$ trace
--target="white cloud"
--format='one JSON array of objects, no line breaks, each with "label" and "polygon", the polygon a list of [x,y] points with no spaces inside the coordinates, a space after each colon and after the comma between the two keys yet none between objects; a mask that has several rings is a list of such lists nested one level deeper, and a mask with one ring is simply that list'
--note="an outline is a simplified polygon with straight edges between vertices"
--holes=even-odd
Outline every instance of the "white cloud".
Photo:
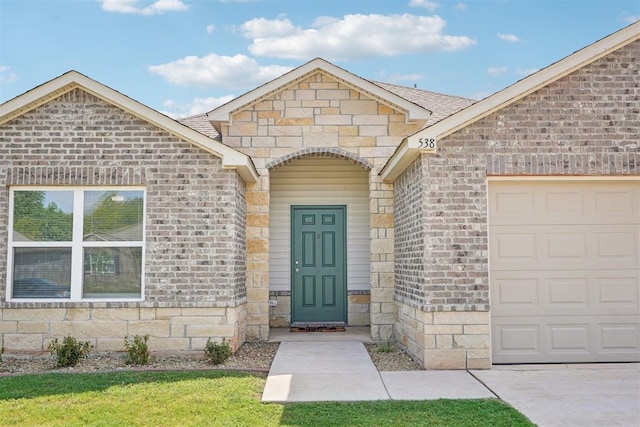
[{"label": "white cloud", "polygon": [[[239,29],[243,34],[245,38],[256,39],[260,39],[270,37],[287,36],[296,33],[297,30],[291,22],[287,18],[270,20],[263,18],[256,18],[242,24]],[[320,20],[324,18],[317,18]]]},{"label": "white cloud", "polygon": [[17,74],[14,73],[10,71],[10,67],[0,65],[0,83],[11,83],[17,80]]},{"label": "white cloud", "polygon": [[426,76],[422,74],[417,73],[403,74],[396,73],[388,74],[385,72],[381,72],[379,75],[379,79],[384,82],[396,84],[404,82],[408,82],[412,85],[420,81],[424,80]]},{"label": "white cloud", "polygon": [[210,54],[203,57],[189,56],[165,64],[150,66],[148,71],[161,76],[171,83],[184,86],[192,85],[206,87],[240,88],[255,87],[282,75],[292,68],[277,65],[265,66],[260,66],[255,60],[244,55],[238,54],[232,57],[228,56],[219,56],[215,54]]},{"label": "white cloud", "polygon": [[147,16],[157,14],[161,14],[165,12],[182,11],[188,10],[189,6],[185,4],[180,0],[157,0],[150,4],[147,4],[150,2],[145,2],[141,5],[141,0],[101,0],[102,9],[108,12],[112,12],[130,14],[137,14]]},{"label": "white cloud", "polygon": [[474,45],[476,41],[466,36],[453,36],[442,33],[447,22],[438,16],[418,16],[409,14],[399,15],[355,14],[337,18],[323,17],[315,21],[312,27],[306,28],[295,26],[286,18],[271,20],[257,18],[246,22],[239,28],[246,38],[253,39],[248,49],[253,55],[260,56],[305,60],[317,57],[322,57],[328,60],[347,60],[377,57],[387,57],[408,54],[461,50]]},{"label": "white cloud", "polygon": [[467,6],[465,3],[461,2],[460,2],[456,4],[454,8],[455,9],[459,11],[465,12],[467,10]]},{"label": "white cloud", "polygon": [[500,33],[497,35],[500,40],[513,43],[516,43],[521,41],[522,40],[515,35],[511,34],[502,34]]},{"label": "white cloud", "polygon": [[214,32],[215,28],[215,26],[213,25],[208,25],[206,28],[207,33],[210,35]]},{"label": "white cloud", "polygon": [[180,104],[171,100],[165,100],[163,103],[163,107],[167,110],[163,110],[162,113],[174,118],[182,118],[205,113],[210,111],[217,107],[235,99],[235,95],[227,95],[229,96],[217,97],[195,98],[190,104]]},{"label": "white cloud", "polygon": [[431,12],[435,11],[439,6],[439,4],[435,2],[427,0],[410,0],[409,5],[411,7],[422,7],[426,9]]},{"label": "white cloud", "polygon": [[491,67],[487,69],[487,74],[489,74],[491,76],[498,76],[506,73],[507,72],[507,68],[505,67]]},{"label": "white cloud", "polygon": [[538,69],[518,69],[517,71],[516,69],[516,74],[520,76],[528,76],[540,70]]}]

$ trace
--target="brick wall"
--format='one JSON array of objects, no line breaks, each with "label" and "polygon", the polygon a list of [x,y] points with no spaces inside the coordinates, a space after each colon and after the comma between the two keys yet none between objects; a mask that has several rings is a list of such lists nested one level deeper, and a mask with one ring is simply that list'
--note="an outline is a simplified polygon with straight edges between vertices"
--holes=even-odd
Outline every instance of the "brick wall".
[{"label": "brick wall", "polygon": [[[0,126],[0,178],[4,188],[0,192],[0,288],[4,342],[8,352],[14,347],[23,351],[30,347],[19,342],[40,343],[35,350],[46,344],[46,340],[63,333],[76,331],[78,327],[103,329],[99,336],[109,335],[110,321],[120,341],[124,332],[144,333],[146,329],[152,336],[150,347],[157,345],[167,349],[193,349],[192,338],[208,336],[233,338],[236,345],[244,341],[244,331],[238,328],[246,316],[242,306],[246,301],[246,240],[245,231],[246,208],[244,184],[236,172],[223,169],[220,159],[83,91],[77,89]],[[76,185],[80,186],[133,185],[146,187],[146,236],[144,301],[139,303],[7,303],[6,298],[8,198],[10,185]],[[37,314],[39,324],[29,328],[25,322]],[[200,310],[194,317],[182,310]],[[84,338],[92,334],[79,331]],[[119,313],[126,313],[124,320]]]},{"label": "brick wall", "polygon": [[425,231],[431,224],[425,221],[425,217],[422,189],[422,175],[423,171],[420,160],[409,166],[395,182],[394,203],[396,210],[394,219],[395,231],[395,243],[394,247],[395,257],[396,282],[395,293],[397,299],[419,300],[421,294],[430,289],[425,284],[425,253],[426,249],[424,235]]},{"label": "brick wall", "polygon": [[[466,349],[467,354],[459,368],[489,364],[489,334],[487,325],[475,324],[473,335],[484,335],[473,339],[457,337],[465,334],[462,327],[473,313],[489,311],[487,208],[487,175],[554,175],[559,176],[640,174],[640,68],[639,64],[640,40],[629,45],[527,96],[523,99],[439,141],[438,153],[420,156],[395,183],[397,250],[414,247],[406,256],[396,258],[396,299],[399,305],[395,327],[400,339],[410,343],[416,333],[425,334],[414,353],[426,350],[422,359],[429,367],[432,360],[441,360],[436,350]],[[418,316],[411,309],[421,312],[452,312],[451,316],[458,318],[460,330],[416,326]],[[424,224],[424,253],[411,240],[411,233],[399,231],[419,226],[410,213],[416,210],[415,192],[420,192],[421,220]],[[416,278],[414,266],[405,260],[412,254],[423,257],[424,271],[422,281]],[[413,334],[403,331],[417,328]],[[434,367],[443,367],[434,362]]]}]

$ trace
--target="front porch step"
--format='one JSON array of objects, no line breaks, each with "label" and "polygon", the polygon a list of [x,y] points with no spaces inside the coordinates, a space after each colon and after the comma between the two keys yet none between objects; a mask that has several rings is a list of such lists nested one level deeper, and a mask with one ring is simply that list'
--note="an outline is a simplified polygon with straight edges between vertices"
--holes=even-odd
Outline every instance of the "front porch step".
[{"label": "front porch step", "polygon": [[291,324],[290,328],[290,332],[346,332],[346,326],[345,322],[296,322]]}]

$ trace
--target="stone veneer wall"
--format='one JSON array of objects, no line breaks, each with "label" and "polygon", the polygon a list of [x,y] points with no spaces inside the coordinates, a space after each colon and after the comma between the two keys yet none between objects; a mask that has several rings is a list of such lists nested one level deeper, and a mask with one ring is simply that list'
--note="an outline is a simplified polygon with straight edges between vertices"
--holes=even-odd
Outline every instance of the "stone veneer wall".
[{"label": "stone veneer wall", "polygon": [[[368,326],[370,323],[370,305],[371,301],[369,291],[357,291],[347,291],[348,310],[347,317],[347,322],[349,326]],[[277,306],[270,307],[269,326],[278,328],[289,327],[291,323],[291,291],[269,291],[269,300],[273,300],[277,301]]]},{"label": "stone veneer wall", "polygon": [[[97,350],[123,350],[123,336],[150,334],[149,349],[172,351],[202,350],[208,337],[230,339],[235,348],[244,342],[246,321],[246,237],[245,232],[246,208],[244,183],[236,172],[223,169],[220,159],[81,90],[75,89],[0,126],[0,180],[4,189],[0,191],[0,223],[5,224],[0,230],[0,331],[6,352],[32,352],[45,350],[50,340],[70,334],[79,339],[92,341]],[[146,187],[146,233],[144,302],[6,302],[7,236],[9,189],[11,185],[136,186]]]},{"label": "stone veneer wall", "polygon": [[[487,176],[595,176],[640,174],[640,64],[640,40],[629,45],[576,71],[440,141],[437,153],[421,155],[395,182],[396,228],[396,292],[397,316],[395,324],[396,337],[429,369],[448,369],[489,368],[491,363],[490,336],[487,211]],[[423,238],[416,240],[412,230],[421,230]]]},{"label": "stone veneer wall", "polygon": [[310,155],[320,155],[344,158],[357,164],[365,165],[370,169],[369,183],[371,241],[370,245],[371,271],[370,305],[371,333],[374,338],[389,338],[392,333],[394,318],[393,288],[394,284],[393,261],[393,186],[382,182],[378,173],[404,137],[419,130],[421,123],[406,123],[406,114],[350,87],[336,78],[323,72],[315,71],[262,100],[233,113],[232,120],[221,127],[222,142],[250,156],[253,160],[260,175],[259,183],[247,186],[247,207],[248,211],[247,234],[248,271],[247,276],[247,338],[252,340],[267,339],[269,326],[269,287],[268,280],[269,258],[269,171],[288,160]]}]

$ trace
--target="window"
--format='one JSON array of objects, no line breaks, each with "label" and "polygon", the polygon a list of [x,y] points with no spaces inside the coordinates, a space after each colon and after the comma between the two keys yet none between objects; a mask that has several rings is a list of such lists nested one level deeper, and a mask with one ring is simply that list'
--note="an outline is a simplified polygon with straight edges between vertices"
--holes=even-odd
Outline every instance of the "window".
[{"label": "window", "polygon": [[9,298],[87,300],[142,299],[144,229],[144,190],[127,188],[73,189],[48,188],[44,189],[14,188],[11,192],[11,227],[9,251]]}]

